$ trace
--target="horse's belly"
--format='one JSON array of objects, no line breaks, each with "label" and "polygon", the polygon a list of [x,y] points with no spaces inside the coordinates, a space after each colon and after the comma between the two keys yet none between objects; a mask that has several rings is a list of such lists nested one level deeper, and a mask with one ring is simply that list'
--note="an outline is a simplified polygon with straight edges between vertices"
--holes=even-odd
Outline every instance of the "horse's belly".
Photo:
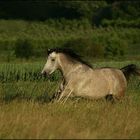
[{"label": "horse's belly", "polygon": [[81,96],[85,97],[83,96],[93,98],[97,99],[95,98],[100,98],[106,96],[108,94],[109,90],[108,85],[106,81],[101,79],[97,79],[96,81],[94,80],[93,82],[92,78],[90,81],[89,79],[87,83],[87,81],[84,83],[80,82],[82,83],[78,85],[80,86],[77,85],[77,88],[75,89],[75,93],[77,96]]}]

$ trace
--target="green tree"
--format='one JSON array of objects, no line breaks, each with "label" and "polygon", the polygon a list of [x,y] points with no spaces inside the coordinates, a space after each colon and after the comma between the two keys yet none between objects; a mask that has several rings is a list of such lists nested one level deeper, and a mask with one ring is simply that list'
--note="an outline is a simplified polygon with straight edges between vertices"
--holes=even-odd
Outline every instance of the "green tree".
[{"label": "green tree", "polygon": [[28,39],[18,39],[15,45],[15,54],[17,58],[22,58],[29,59],[33,54],[33,50],[32,45]]}]

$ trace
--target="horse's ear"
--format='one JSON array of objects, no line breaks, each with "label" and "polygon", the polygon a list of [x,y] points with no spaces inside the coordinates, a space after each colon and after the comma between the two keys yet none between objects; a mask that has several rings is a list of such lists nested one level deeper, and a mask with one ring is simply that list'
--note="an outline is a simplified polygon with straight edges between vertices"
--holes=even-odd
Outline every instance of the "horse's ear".
[{"label": "horse's ear", "polygon": [[48,56],[49,55],[51,51],[52,50],[48,48],[47,51]]}]

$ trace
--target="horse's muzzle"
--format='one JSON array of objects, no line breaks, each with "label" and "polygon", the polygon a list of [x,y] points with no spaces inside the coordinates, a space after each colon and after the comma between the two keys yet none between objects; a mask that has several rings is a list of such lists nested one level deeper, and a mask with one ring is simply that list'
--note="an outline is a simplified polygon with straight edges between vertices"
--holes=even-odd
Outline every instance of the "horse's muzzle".
[{"label": "horse's muzzle", "polygon": [[47,74],[44,70],[43,73],[42,71],[40,75],[47,76]]},{"label": "horse's muzzle", "polygon": [[43,77],[49,77],[47,78],[51,77],[48,75],[50,74],[45,71],[44,71],[40,73],[42,74],[41,75],[45,76]]}]

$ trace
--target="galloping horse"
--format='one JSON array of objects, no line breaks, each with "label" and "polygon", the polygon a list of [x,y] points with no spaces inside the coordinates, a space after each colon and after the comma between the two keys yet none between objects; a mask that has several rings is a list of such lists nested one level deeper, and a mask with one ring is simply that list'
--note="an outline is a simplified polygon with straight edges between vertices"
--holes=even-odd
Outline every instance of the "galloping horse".
[{"label": "galloping horse", "polygon": [[103,68],[95,69],[93,68],[79,57],[79,56],[69,49],[65,49],[55,48],[57,49],[52,49],[48,50],[48,56],[47,61],[41,73],[49,75],[53,73],[57,68],[61,72],[63,76],[63,80],[60,86],[60,88],[58,92],[59,93],[59,97],[58,101],[59,101],[64,97],[74,96],[78,96],[85,97],[93,99],[98,99],[104,97],[111,96],[116,99],[120,99],[120,98],[124,97],[127,86],[127,79],[131,73],[134,73],[140,75],[140,70],[137,69],[135,65],[129,65],[121,69],[109,68]]}]

